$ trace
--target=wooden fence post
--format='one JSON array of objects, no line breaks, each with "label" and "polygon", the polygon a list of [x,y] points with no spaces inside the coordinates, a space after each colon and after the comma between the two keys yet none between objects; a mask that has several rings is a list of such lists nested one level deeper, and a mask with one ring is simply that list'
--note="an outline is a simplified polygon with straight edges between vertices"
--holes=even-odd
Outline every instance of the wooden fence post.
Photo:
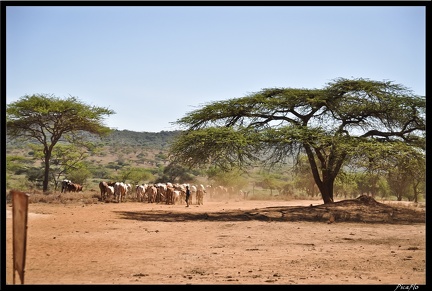
[{"label": "wooden fence post", "polygon": [[15,284],[15,275],[17,271],[20,277],[21,284],[24,284],[25,261],[26,257],[27,226],[28,214],[28,200],[29,194],[16,190],[11,190],[12,200],[13,243],[13,284]]}]

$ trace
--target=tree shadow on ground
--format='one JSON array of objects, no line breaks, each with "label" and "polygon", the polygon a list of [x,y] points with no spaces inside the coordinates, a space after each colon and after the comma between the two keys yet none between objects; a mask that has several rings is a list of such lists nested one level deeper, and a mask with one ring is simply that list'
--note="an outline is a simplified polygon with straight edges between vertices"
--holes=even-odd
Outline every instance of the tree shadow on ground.
[{"label": "tree shadow on ground", "polygon": [[328,223],[341,222],[403,224],[422,223],[426,223],[426,214],[424,210],[410,208],[397,206],[392,206],[380,203],[368,196],[362,195],[356,199],[344,200],[333,203],[314,206],[286,206],[268,207],[250,210],[231,210],[215,212],[186,213],[167,210],[137,211],[116,211],[122,219],[126,219],[142,221],[176,222],[197,221],[249,221],[253,220],[262,221],[272,221],[276,222],[299,221],[322,222]]}]

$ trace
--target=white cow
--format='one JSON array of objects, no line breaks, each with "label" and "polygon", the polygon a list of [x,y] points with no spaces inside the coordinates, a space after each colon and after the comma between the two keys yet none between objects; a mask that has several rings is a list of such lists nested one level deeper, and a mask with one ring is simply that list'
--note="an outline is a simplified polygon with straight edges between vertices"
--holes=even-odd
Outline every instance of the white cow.
[{"label": "white cow", "polygon": [[143,202],[145,200],[146,194],[146,190],[148,186],[147,184],[143,184],[141,185],[136,185],[136,191],[137,199],[139,202]]},{"label": "white cow", "polygon": [[201,185],[198,185],[197,193],[196,194],[196,200],[198,205],[203,205],[203,199],[205,192],[206,194],[206,189],[204,185],[203,184],[199,184]]},{"label": "white cow", "polygon": [[174,190],[173,193],[173,204],[181,204],[182,202],[182,193],[184,193],[178,190]]},{"label": "white cow", "polygon": [[123,202],[126,197],[126,196],[128,189],[126,184],[122,182],[116,182],[114,185],[114,195],[118,203],[119,203]]},{"label": "white cow", "polygon": [[114,195],[114,186],[106,186],[106,197],[108,198],[112,196],[110,195]]},{"label": "white cow", "polygon": [[193,204],[193,198],[196,197],[197,193],[197,186],[193,185],[191,186],[190,187],[190,191],[189,204]]}]

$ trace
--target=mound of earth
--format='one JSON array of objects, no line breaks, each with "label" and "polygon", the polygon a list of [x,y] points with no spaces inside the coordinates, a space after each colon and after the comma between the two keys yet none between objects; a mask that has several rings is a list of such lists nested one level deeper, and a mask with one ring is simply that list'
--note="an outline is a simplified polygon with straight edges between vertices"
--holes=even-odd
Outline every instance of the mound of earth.
[{"label": "mound of earth", "polygon": [[332,203],[306,207],[302,206],[296,207],[273,207],[262,209],[249,213],[250,217],[260,217],[260,219],[267,219],[283,221],[318,221],[331,223],[336,222],[354,222],[377,223],[403,224],[418,223],[425,223],[426,219],[426,214],[424,210],[415,209],[399,206],[392,206],[378,202],[372,197],[366,195],[362,195],[355,199],[344,200]]}]

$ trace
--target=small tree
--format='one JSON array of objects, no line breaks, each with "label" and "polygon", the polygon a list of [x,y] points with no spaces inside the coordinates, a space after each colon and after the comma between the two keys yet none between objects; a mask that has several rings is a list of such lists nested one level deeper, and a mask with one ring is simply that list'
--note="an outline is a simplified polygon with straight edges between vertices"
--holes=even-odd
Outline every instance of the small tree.
[{"label": "small tree", "polygon": [[[363,181],[363,186],[371,189],[374,187],[381,192],[390,191],[400,202],[404,196],[410,200],[417,201],[419,194],[423,192],[420,185],[425,185],[426,171],[425,149],[421,147],[414,147],[402,142],[393,142],[388,144],[370,143],[365,147],[363,151],[359,151],[354,160],[356,160],[355,164],[361,168],[365,169],[365,172],[371,179]],[[385,184],[380,182],[381,179],[387,179]],[[412,195],[409,194],[412,189]]]},{"label": "small tree", "polygon": [[303,191],[310,197],[318,196],[319,194],[313,175],[310,169],[310,165],[306,155],[302,155],[297,157],[297,162],[294,166],[293,171],[295,175],[294,178],[294,185],[299,189]]},{"label": "small tree", "polygon": [[391,191],[396,196],[398,201],[401,201],[405,196],[408,200],[418,202],[418,196],[422,191],[420,185],[425,184],[426,170],[425,154],[419,151],[407,150],[402,152],[400,151],[393,153],[386,163],[387,180]]},{"label": "small tree", "polygon": [[[50,175],[52,178],[56,191],[62,176],[63,177],[73,181],[82,184],[71,177],[67,174],[84,167],[84,161],[89,155],[89,150],[92,147],[91,143],[79,143],[58,143],[56,147],[54,147],[51,155],[50,170]],[[38,144],[30,144],[29,146],[33,149],[34,153],[34,157],[42,160],[42,164],[45,159],[45,157],[42,145]]]},{"label": "small tree", "polygon": [[133,167],[125,167],[127,168],[122,168],[119,172],[116,178],[116,180],[126,182],[126,180],[130,181],[133,185],[132,186],[138,185],[140,181],[148,181],[154,179],[154,177],[150,172],[150,171],[145,169]]},{"label": "small tree", "polygon": [[247,183],[245,179],[242,175],[243,171],[234,168],[229,171],[224,171],[217,167],[209,167],[205,172],[208,181],[214,186],[219,186],[239,188],[245,187]]},{"label": "small tree", "polygon": [[413,201],[417,203],[420,194],[425,193],[426,185],[426,162],[424,158],[421,159],[413,160],[411,166],[410,164],[411,171],[409,172],[409,176],[412,182],[411,185],[413,193]]},{"label": "small tree", "polygon": [[87,179],[91,177],[91,172],[84,166],[82,166],[82,167],[71,170],[68,174],[68,176],[72,181],[81,185],[85,187],[85,186]]},{"label": "small tree", "polygon": [[278,180],[278,175],[268,173],[264,173],[262,174],[261,175],[261,180],[259,183],[263,189],[269,189],[270,191],[270,196],[273,196],[273,190],[277,189],[281,189],[283,186],[283,180],[282,182],[279,178]]},{"label": "small tree", "polygon": [[158,182],[162,182],[183,183],[190,183],[194,181],[195,180],[195,176],[193,174],[191,169],[188,169],[179,164],[171,163],[164,167],[163,170],[162,175],[159,175],[159,178],[155,181]]},{"label": "small tree", "polygon": [[7,105],[6,114],[6,125],[7,135],[11,138],[21,138],[24,140],[30,140],[38,142],[43,146],[44,163],[44,170],[43,191],[47,192],[50,174],[50,164],[53,150],[63,136],[71,141],[84,139],[85,137],[81,135],[84,132],[101,136],[108,134],[111,130],[103,125],[102,121],[104,116],[114,114],[114,111],[103,107],[89,106],[80,101],[75,97],[71,97],[63,99],[51,95],[41,94],[36,94],[32,95],[25,95],[19,100]]}]

